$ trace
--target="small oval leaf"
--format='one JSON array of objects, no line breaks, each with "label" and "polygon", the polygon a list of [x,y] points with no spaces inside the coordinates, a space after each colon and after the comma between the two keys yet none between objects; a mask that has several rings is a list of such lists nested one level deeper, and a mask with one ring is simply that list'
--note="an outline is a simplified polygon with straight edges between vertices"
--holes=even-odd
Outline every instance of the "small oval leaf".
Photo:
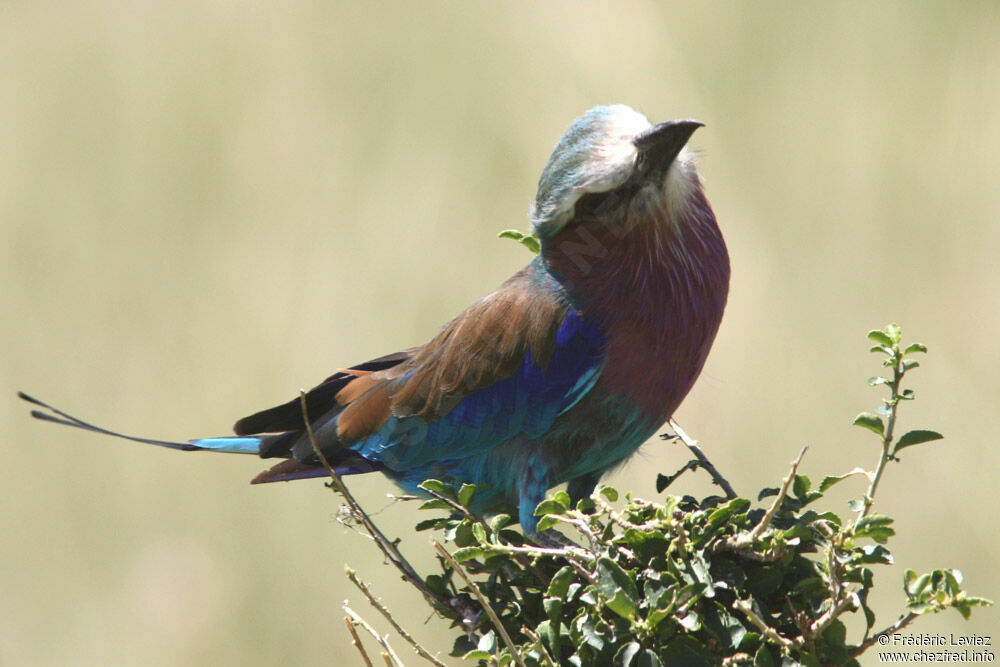
[{"label": "small oval leaf", "polygon": [[867,338],[881,345],[887,346],[891,346],[893,342],[889,335],[885,332],[881,330],[873,330],[868,332]]},{"label": "small oval leaf", "polygon": [[894,454],[907,447],[932,441],[942,439],[944,436],[937,432],[929,430],[911,430],[899,438],[893,451]]},{"label": "small oval leaf", "polygon": [[866,413],[861,413],[854,419],[853,424],[860,427],[865,428],[880,436],[884,435],[884,422],[879,416],[873,413],[864,412]]}]

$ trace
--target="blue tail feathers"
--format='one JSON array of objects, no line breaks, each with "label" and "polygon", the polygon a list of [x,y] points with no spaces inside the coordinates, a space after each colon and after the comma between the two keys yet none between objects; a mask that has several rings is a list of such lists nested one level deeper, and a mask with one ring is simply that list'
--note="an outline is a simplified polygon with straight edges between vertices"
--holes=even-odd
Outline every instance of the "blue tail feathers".
[{"label": "blue tail feathers", "polygon": [[50,411],[33,410],[31,414],[38,419],[145,444],[150,444],[173,449],[188,451],[196,451],[200,450],[233,453],[258,454],[262,437],[230,437],[210,438],[184,442],[180,442],[136,437],[96,426],[66,413],[40,400],[18,391],[19,398]]},{"label": "blue tail feathers", "polygon": [[189,444],[198,449],[226,453],[258,454],[261,442],[263,438],[246,436],[242,437],[220,437],[200,439],[191,441]]}]

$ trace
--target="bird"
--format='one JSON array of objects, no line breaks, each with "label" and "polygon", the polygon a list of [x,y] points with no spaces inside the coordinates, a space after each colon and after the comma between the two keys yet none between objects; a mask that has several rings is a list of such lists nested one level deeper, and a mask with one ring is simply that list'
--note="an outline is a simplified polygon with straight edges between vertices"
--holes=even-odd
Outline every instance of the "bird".
[{"label": "bird", "polygon": [[428,478],[477,485],[473,511],[510,503],[526,535],[536,533],[535,509],[551,488],[565,483],[572,503],[590,495],[603,475],[623,463],[671,417],[698,378],[721,323],[728,295],[731,268],[727,248],[696,167],[696,154],[687,144],[702,122],[684,119],[655,124],[627,105],[593,107],[574,121],[556,145],[542,172],[529,216],[540,250],[524,268],[446,324],[427,343],[339,370],[302,396],[236,421],[233,436],[174,441],[134,437],[89,424],[26,394],[20,397],[34,404],[33,417],[109,435],[180,450],[251,454],[280,461],[251,480],[256,484],[327,476],[326,463],[341,475],[381,472],[410,493]]}]

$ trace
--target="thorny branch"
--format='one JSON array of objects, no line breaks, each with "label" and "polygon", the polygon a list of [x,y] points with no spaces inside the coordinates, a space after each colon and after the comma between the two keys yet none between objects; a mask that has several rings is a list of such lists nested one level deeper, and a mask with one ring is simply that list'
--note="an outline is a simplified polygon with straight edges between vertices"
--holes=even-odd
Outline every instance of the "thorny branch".
[{"label": "thorny branch", "polygon": [[386,659],[387,664],[395,666],[403,667],[404,663],[397,656],[389,644],[387,638],[382,636],[358,614],[345,603],[342,607],[347,615],[348,622],[355,626],[360,626],[367,632],[374,637],[383,649],[383,655]]},{"label": "thorny branch", "polygon": [[367,667],[374,667],[356,631],[355,625],[349,616],[345,616],[344,619],[348,631],[352,638],[352,643],[359,652]]},{"label": "thorny branch", "polygon": [[700,464],[710,475],[715,483],[722,488],[729,500],[736,499],[738,495],[729,482],[725,479],[708,459],[701,449],[697,441],[693,440],[673,419],[669,419],[669,424],[676,434],[695,456]]},{"label": "thorny branch", "polygon": [[308,436],[314,451],[331,478],[333,487],[344,499],[353,515],[363,526],[386,557],[402,574],[403,578],[419,590],[432,606],[440,610],[448,610],[450,606],[447,600],[442,599],[429,588],[421,577],[402,555],[394,543],[381,532],[349,491],[337,472],[333,469],[319,447],[312,429],[308,414],[305,391],[300,391],[300,401],[303,418]]},{"label": "thorny branch", "polygon": [[388,610],[372,593],[367,583],[360,580],[357,576],[357,572],[349,567],[345,567],[346,573],[348,578],[365,596],[373,607],[383,615],[397,633],[401,637],[410,644],[419,655],[428,661],[440,667],[446,667],[442,662],[432,655],[422,646],[404,629],[398,624]]},{"label": "thorny branch", "polygon": [[480,603],[507,647],[514,661],[521,667],[526,667],[520,654],[496,613],[476,584],[469,577],[465,570],[443,546],[435,540],[432,540],[432,544],[441,555],[461,577]]},{"label": "thorny branch", "polygon": [[869,648],[878,642],[878,639],[882,636],[890,636],[897,633],[919,617],[919,613],[909,612],[892,625],[872,635],[859,645],[850,650],[850,656],[855,657],[863,653]]}]

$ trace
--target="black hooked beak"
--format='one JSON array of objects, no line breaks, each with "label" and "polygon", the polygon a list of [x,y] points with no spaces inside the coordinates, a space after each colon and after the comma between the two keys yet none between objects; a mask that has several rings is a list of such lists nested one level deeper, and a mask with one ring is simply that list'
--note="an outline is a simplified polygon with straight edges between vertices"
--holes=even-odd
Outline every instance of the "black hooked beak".
[{"label": "black hooked beak", "polygon": [[664,177],[667,171],[687,142],[695,130],[705,125],[698,121],[690,119],[683,119],[660,123],[652,127],[635,138],[634,143],[638,150],[638,169],[641,176],[651,179]]}]

